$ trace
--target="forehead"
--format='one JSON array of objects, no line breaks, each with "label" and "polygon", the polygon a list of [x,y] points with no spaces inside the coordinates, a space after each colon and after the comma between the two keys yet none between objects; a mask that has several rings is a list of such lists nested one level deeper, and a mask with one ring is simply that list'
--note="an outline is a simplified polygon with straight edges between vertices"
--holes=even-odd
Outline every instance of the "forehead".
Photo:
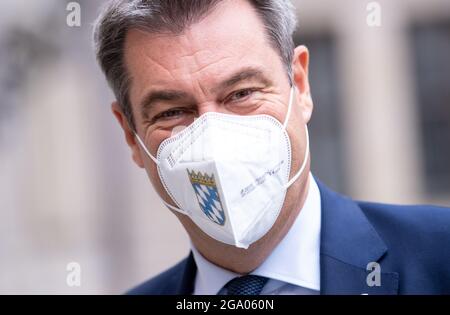
[{"label": "forehead", "polygon": [[281,60],[271,46],[264,30],[264,25],[253,7],[245,0],[227,0],[218,4],[209,14],[200,21],[191,25],[181,34],[154,34],[134,29],[128,32],[125,44],[125,63],[132,80],[130,97],[137,97],[146,88],[150,86],[184,85],[191,84],[196,80],[201,80],[202,84],[213,84],[228,74],[236,71],[238,67],[249,66],[257,66],[266,68],[268,72],[272,71],[273,64],[281,65]]}]

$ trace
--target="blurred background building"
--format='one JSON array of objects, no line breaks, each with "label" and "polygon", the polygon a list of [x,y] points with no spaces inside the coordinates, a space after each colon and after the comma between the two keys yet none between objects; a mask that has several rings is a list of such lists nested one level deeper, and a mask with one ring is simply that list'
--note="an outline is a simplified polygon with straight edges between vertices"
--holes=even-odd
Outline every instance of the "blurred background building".
[{"label": "blurred background building", "polygon": [[[110,104],[113,98],[96,63],[91,46],[92,23],[103,0],[78,1],[81,11],[81,27],[69,27],[66,22],[68,0],[3,0],[0,6],[0,294],[33,293],[90,294],[119,293],[170,266],[188,253],[189,241],[180,224],[161,204],[144,173],[133,164],[121,131],[110,112]],[[431,203],[450,206],[450,0],[389,0],[377,1],[381,9],[381,26],[369,26],[367,5],[372,1],[350,0],[298,0],[299,31],[295,36],[296,43],[308,45],[311,53],[310,77],[315,108],[311,125],[313,173],[331,188],[359,199],[393,203]],[[81,267],[81,286],[67,286],[67,265],[76,261]]]}]

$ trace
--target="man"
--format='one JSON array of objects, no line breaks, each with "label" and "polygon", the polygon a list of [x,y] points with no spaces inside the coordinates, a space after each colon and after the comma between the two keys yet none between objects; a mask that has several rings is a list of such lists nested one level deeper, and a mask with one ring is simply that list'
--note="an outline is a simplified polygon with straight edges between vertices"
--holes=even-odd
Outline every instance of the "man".
[{"label": "man", "polygon": [[313,109],[308,76],[309,53],[305,46],[294,47],[292,37],[296,25],[294,9],[287,0],[119,0],[108,2],[96,24],[95,39],[97,58],[118,100],[112,104],[112,110],[123,130],[135,163],[146,170],[151,182],[164,203],[180,220],[191,240],[191,255],[177,265],[132,290],[131,294],[372,294],[450,293],[450,209],[427,206],[395,206],[354,201],[331,191],[310,174],[308,123]]}]

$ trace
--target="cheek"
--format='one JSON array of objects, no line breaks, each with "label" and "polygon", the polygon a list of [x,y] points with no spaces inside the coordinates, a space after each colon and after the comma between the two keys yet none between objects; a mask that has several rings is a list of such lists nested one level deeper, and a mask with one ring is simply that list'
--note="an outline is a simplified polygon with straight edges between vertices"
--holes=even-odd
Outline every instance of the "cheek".
[{"label": "cheek", "polygon": [[161,196],[163,200],[167,203],[169,203],[175,206],[165,190],[161,182],[158,172],[156,164],[151,160],[147,158],[144,164],[146,171],[151,183],[159,196]]},{"label": "cheek", "polygon": [[265,105],[261,106],[255,114],[263,114],[271,116],[277,120],[282,124],[284,123],[286,114],[286,107],[284,104],[274,103],[266,103]]},{"label": "cheek", "polygon": [[148,148],[154,157],[156,158],[159,147],[163,141],[171,136],[171,131],[167,130],[159,129],[155,129],[153,130],[147,130],[146,135],[145,142]]},{"label": "cheek", "polygon": [[145,168],[150,179],[150,180],[154,187],[159,188],[156,186],[161,186],[162,188],[159,177],[156,164],[152,161],[151,160],[149,161],[147,160],[145,164]]},{"label": "cheek", "polygon": [[[170,136],[170,131],[161,130],[157,130],[151,131],[149,129],[145,142],[151,154],[155,157],[157,157],[158,148],[162,142]],[[148,157],[144,152],[143,154],[145,155],[144,164],[146,171],[151,182],[159,194],[161,196],[165,196],[165,191],[160,181],[159,175],[157,170],[157,166],[153,160]]]},{"label": "cheek", "polygon": [[304,121],[299,110],[295,111],[293,110],[291,114],[290,120],[287,129],[291,144],[292,156],[291,176],[297,172],[303,161],[306,151],[306,137],[305,126]]}]

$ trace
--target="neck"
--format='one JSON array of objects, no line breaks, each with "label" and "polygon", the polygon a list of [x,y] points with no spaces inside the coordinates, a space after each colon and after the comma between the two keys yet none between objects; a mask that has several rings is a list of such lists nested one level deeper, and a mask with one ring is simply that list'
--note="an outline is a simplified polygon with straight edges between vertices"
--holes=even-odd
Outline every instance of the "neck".
[{"label": "neck", "polygon": [[219,242],[211,238],[198,228],[188,217],[176,213],[187,231],[195,248],[209,261],[223,268],[239,274],[248,274],[262,264],[265,260],[284,237],[292,226],[299,214],[306,200],[309,188],[309,172],[305,172],[289,189],[286,195],[286,200],[278,218],[271,230],[262,238],[245,249],[240,248]]}]

